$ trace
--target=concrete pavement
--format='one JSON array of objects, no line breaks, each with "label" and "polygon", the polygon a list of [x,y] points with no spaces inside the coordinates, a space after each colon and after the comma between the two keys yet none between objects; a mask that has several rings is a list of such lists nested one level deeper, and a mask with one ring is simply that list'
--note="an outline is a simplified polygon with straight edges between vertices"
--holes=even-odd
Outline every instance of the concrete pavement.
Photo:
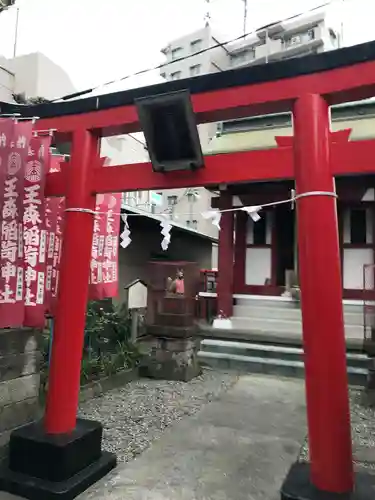
[{"label": "concrete pavement", "polygon": [[135,460],[118,468],[79,497],[79,500],[233,500],[275,500],[280,498],[279,489],[291,464],[296,459],[306,433],[304,389],[303,381],[259,376],[240,376],[237,383],[218,400],[208,404],[195,416],[186,418],[170,428],[151,447]]}]

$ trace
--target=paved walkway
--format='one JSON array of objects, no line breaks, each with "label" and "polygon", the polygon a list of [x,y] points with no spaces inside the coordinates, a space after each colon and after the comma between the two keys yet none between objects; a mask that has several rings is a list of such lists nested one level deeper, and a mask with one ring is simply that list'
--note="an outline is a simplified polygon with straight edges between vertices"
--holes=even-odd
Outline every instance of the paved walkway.
[{"label": "paved walkway", "polygon": [[[166,430],[152,446],[133,461],[126,464],[120,464],[115,470],[77,498],[77,500],[268,500],[280,500],[279,488],[290,466],[296,459],[306,434],[304,388],[303,381],[252,375],[240,376],[237,383],[217,400],[207,404],[193,416],[188,416]],[[16,497],[0,492],[0,500],[17,500]]]},{"label": "paved walkway", "polygon": [[167,430],[152,446],[134,461],[120,466],[105,478],[79,497],[79,500],[244,500],[276,500],[280,499],[279,488],[292,462],[296,459],[306,433],[304,391],[303,381],[249,375],[240,377],[236,384],[218,400],[208,404],[193,417],[187,417]]}]

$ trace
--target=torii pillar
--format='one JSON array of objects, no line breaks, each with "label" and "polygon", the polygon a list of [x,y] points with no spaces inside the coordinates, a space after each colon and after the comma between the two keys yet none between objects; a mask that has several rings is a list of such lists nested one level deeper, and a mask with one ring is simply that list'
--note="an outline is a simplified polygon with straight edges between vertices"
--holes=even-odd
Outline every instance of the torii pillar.
[{"label": "torii pillar", "polygon": [[[342,287],[334,179],[331,172],[330,157],[330,128],[329,107],[324,98],[316,94],[305,94],[297,99],[293,107],[294,129],[294,146],[298,242],[299,272],[303,326],[303,334],[310,465],[294,464],[281,490],[282,498],[288,500],[302,498],[301,483],[305,488],[303,498],[340,498],[353,492],[353,471],[350,418],[346,361],[346,352],[342,298]],[[327,496],[319,496],[320,491]]]},{"label": "torii pillar", "polygon": [[[222,212],[220,223],[218,254],[218,270],[219,270],[217,282],[217,304],[218,314],[228,318],[232,317],[233,313],[233,291],[234,269],[234,211]],[[220,192],[220,208],[223,210],[232,208],[232,195],[227,191]]]},{"label": "torii pillar", "polygon": [[9,465],[0,470],[0,489],[33,500],[70,500],[85,490],[116,466],[116,456],[101,449],[103,425],[99,422],[77,419],[80,385],[80,372],[83,347],[86,308],[88,299],[91,253],[95,203],[95,195],[92,191],[90,182],[93,168],[100,166],[99,151],[99,137],[84,129],[73,131],[71,161],[67,171],[66,212],[57,309],[49,375],[49,385],[44,422],[36,422],[16,430],[11,434],[9,449]]}]

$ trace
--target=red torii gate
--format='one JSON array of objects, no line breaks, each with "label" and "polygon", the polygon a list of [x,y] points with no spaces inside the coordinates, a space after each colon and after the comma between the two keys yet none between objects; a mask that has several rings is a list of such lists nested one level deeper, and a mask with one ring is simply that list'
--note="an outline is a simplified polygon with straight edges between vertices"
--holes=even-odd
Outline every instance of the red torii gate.
[{"label": "red torii gate", "polygon": [[[196,78],[92,99],[37,107],[26,111],[43,117],[36,124],[36,130],[56,129],[58,137],[72,139],[71,161],[62,172],[48,175],[47,196],[65,194],[67,208],[59,290],[59,302],[55,325],[45,423],[45,434],[67,435],[75,429],[79,390],[79,379],[86,305],[88,293],[89,271],[95,197],[97,193],[199,186],[211,186],[220,184],[295,178],[297,195],[299,266],[302,297],[303,332],[306,375],[306,390],[310,454],[310,483],[302,481],[304,487],[312,486],[314,491],[336,494],[346,494],[352,491],[354,485],[342,301],[341,277],[334,183],[334,177],[339,175],[375,173],[375,141],[347,142],[348,131],[330,135],[329,105],[375,96],[375,41],[367,44],[304,58]],[[187,87],[191,89],[193,106],[198,123],[225,120],[270,112],[293,111],[294,139],[279,139],[279,149],[207,156],[204,169],[194,172],[154,173],[150,164],[125,165],[102,169],[99,164],[98,145],[100,137],[140,131],[137,112],[132,100],[139,95],[161,94]],[[295,478],[305,473],[298,464],[291,471],[282,489],[283,498],[300,498],[300,490],[295,488]],[[54,115],[54,106],[62,111]]]},{"label": "red torii gate", "polygon": [[[126,185],[125,191],[174,189],[183,187],[216,186],[220,184],[263,181],[294,178],[294,166],[292,137],[282,136],[276,138],[278,147],[265,150],[255,150],[225,154],[209,155],[205,157],[205,168],[194,173],[180,172],[172,172],[165,175],[153,172],[150,163],[137,163],[129,165],[112,166],[113,171],[111,175],[106,174],[99,166],[93,166],[90,186],[93,191],[103,193],[121,192]],[[362,140],[348,143],[351,130],[343,130],[331,133],[330,169],[333,176],[361,175],[374,174],[375,140]],[[47,175],[46,196],[59,196],[65,194],[69,165],[67,161],[62,172]],[[230,177],[228,177],[228,165],[230,165]],[[252,166],[249,174],[248,165]]]}]

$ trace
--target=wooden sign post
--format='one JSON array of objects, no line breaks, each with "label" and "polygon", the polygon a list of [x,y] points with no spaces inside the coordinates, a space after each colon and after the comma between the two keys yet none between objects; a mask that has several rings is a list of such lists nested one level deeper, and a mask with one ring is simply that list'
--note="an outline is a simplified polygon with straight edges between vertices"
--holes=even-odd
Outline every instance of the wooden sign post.
[{"label": "wooden sign post", "polygon": [[131,340],[134,344],[136,341],[138,336],[138,332],[139,310],[147,307],[147,296],[148,292],[147,285],[141,280],[137,279],[126,286],[125,288],[127,291],[127,305],[129,310],[131,310],[132,323],[131,330]]}]

